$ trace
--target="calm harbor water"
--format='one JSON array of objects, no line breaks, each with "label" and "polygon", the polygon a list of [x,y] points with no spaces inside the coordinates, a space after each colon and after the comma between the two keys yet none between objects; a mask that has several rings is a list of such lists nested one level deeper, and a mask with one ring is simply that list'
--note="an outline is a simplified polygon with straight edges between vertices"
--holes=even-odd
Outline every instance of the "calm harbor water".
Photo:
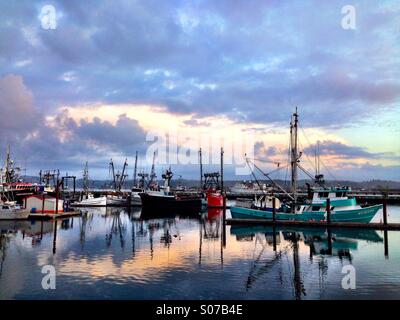
[{"label": "calm harbor water", "polygon": [[[171,215],[167,217],[161,212],[156,215],[142,214],[140,209],[107,208],[89,209],[81,216],[56,222],[48,221],[0,222],[1,235],[0,248],[0,299],[350,299],[370,298],[377,299],[400,299],[400,232],[391,231],[387,232],[388,247],[385,251],[384,232],[371,230],[333,230],[330,235],[325,229],[286,229],[267,227],[250,227],[228,226],[224,229],[222,222],[222,210],[211,210],[201,215]],[[356,272],[356,290],[346,290],[342,288],[342,267],[349,264],[354,265]],[[53,265],[56,271],[56,290],[46,290],[42,289],[42,268],[46,265]],[[400,206],[388,206],[389,222],[400,222]],[[382,218],[379,212],[374,220],[378,221]]]}]

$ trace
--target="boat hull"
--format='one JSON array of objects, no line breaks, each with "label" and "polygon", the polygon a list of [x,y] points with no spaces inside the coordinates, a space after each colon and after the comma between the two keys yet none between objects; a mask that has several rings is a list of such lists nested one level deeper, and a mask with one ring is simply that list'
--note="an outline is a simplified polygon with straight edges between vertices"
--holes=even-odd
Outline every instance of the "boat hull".
[{"label": "boat hull", "polygon": [[176,208],[180,209],[201,210],[202,206],[202,202],[201,198],[182,198],[178,199],[174,197],[169,197],[157,196],[146,193],[141,193],[140,195],[143,207],[156,208]]},{"label": "boat hull", "polygon": [[133,192],[132,191],[131,198],[131,203],[129,203],[133,206],[140,206],[142,205],[142,201],[140,196],[139,193]]},{"label": "boat hull", "polygon": [[215,207],[220,208],[218,207],[223,207],[223,197],[220,193],[208,192],[207,195],[207,204],[209,208]]},{"label": "boat hull", "polygon": [[70,205],[74,207],[78,207],[101,206],[106,206],[107,202],[107,198],[105,196],[103,197],[89,199],[85,199],[79,202],[77,202]]},{"label": "boat hull", "polygon": [[128,203],[126,198],[124,198],[117,196],[113,196],[109,195],[108,197],[107,195],[106,205],[109,206],[126,206]]},{"label": "boat hull", "polygon": [[[382,208],[382,205],[374,205],[376,206],[339,211],[332,211],[331,216],[331,222],[348,222],[369,223],[380,209]],[[299,214],[276,212],[276,220],[281,221],[289,220],[310,222],[315,221],[326,221],[326,213],[322,212],[304,212]],[[231,207],[230,210],[233,218],[247,218],[272,220],[272,211],[267,211],[247,208],[235,207]]]}]

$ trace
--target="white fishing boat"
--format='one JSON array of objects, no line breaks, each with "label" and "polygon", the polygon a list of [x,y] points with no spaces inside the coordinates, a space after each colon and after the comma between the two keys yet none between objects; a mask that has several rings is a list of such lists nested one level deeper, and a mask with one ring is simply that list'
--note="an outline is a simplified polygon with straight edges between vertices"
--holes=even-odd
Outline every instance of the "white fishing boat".
[{"label": "white fishing boat", "polygon": [[103,196],[95,198],[93,194],[91,193],[90,193],[86,195],[85,198],[78,202],[71,204],[71,206],[106,206],[107,204],[107,197],[105,196]]},{"label": "white fishing boat", "polygon": [[106,198],[106,205],[109,206],[126,206],[127,204],[127,198],[126,198],[121,195],[107,195]]},{"label": "white fishing boat", "polygon": [[28,219],[30,213],[28,210],[22,209],[19,205],[14,202],[6,202],[2,204],[0,204],[0,220],[19,220]]},{"label": "white fishing boat", "polygon": [[236,183],[235,185],[230,188],[230,192],[236,194],[250,195],[259,194],[263,194],[267,192],[271,191],[272,188],[268,187],[266,184],[258,185],[257,183],[249,182],[243,181],[245,182],[240,183]]},{"label": "white fishing boat", "polygon": [[133,189],[132,187],[131,198],[131,203],[129,203],[133,206],[140,206],[142,205],[141,196],[140,198],[140,193],[143,192],[143,189],[134,187]]},{"label": "white fishing boat", "polygon": [[106,196],[103,196],[95,198],[93,194],[89,192],[89,177],[88,162],[86,162],[85,167],[83,173],[83,189],[84,191],[82,199],[78,202],[71,204],[71,206],[80,207],[89,207],[102,206],[106,206],[107,204],[107,200]]}]

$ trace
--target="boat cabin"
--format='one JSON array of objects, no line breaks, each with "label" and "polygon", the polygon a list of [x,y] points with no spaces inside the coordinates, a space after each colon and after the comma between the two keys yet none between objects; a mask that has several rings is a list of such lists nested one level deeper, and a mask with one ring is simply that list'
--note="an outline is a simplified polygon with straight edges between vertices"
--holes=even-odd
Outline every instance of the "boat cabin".
[{"label": "boat cabin", "polygon": [[322,188],[314,189],[313,192],[312,202],[311,203],[312,211],[326,211],[326,205],[327,199],[330,199],[331,209],[332,211],[336,207],[341,207],[342,209],[346,207],[350,208],[356,205],[356,199],[348,197],[348,193],[352,189],[349,187],[336,187],[332,188]]}]

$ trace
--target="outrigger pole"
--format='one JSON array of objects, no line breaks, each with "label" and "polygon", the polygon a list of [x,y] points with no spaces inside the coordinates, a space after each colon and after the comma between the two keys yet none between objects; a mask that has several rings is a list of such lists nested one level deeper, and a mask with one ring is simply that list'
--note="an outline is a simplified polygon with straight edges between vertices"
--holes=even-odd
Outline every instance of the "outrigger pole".
[{"label": "outrigger pole", "polygon": [[[264,172],[253,162],[252,163],[257,170],[261,172],[262,176],[263,175],[271,181],[274,186],[275,186],[284,193],[291,199],[294,200],[293,196],[291,195],[285,190],[269,176],[270,175]],[[246,157],[246,161],[249,166],[249,167],[252,173],[253,177],[255,177],[253,170],[252,170],[250,165],[249,165],[250,159]],[[259,186],[260,186],[256,178],[255,178]],[[260,188],[261,190],[261,187]]]}]

